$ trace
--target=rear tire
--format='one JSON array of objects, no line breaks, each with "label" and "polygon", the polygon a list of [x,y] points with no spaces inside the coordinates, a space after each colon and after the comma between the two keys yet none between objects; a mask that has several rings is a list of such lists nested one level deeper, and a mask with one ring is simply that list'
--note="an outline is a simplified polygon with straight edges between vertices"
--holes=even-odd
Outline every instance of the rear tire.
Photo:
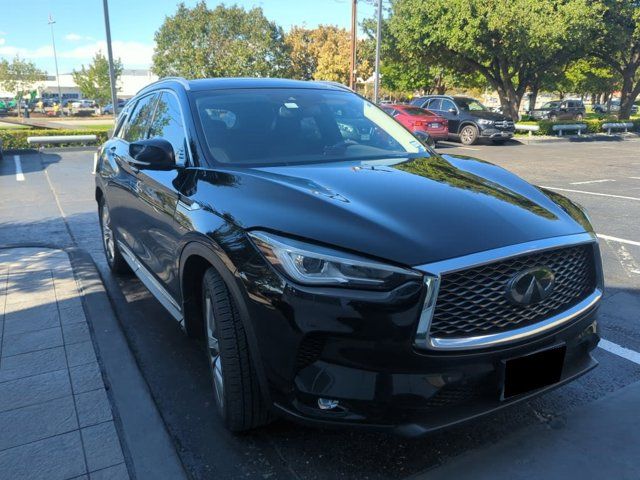
[{"label": "rear tire", "polygon": [[233,432],[239,432],[249,430],[265,424],[269,421],[269,411],[262,396],[255,368],[251,359],[245,330],[234,301],[223,279],[214,268],[210,268],[204,273],[202,292],[202,308],[206,340],[206,351],[211,373],[214,398],[219,413],[226,427]]},{"label": "rear tire", "polygon": [[473,125],[466,125],[461,129],[460,134],[460,140],[463,145],[472,145],[476,143],[479,135],[478,128]]},{"label": "rear tire", "polygon": [[576,121],[582,121],[584,117],[583,116],[583,115],[579,113],[579,114],[576,115],[575,118]]},{"label": "rear tire", "polygon": [[130,273],[131,269],[123,257],[118,246],[111,224],[111,221],[108,207],[103,197],[99,202],[99,218],[101,230],[103,247],[108,266],[114,274],[123,274]]}]

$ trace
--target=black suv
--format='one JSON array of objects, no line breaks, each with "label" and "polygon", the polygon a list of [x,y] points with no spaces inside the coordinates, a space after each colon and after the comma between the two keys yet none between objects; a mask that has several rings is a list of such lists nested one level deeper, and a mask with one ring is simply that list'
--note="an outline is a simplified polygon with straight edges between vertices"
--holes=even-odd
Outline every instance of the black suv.
[{"label": "black suv", "polygon": [[228,428],[237,432],[264,424],[274,412],[310,424],[388,428],[412,436],[493,411],[569,382],[597,365],[590,352],[598,342],[596,312],[604,287],[597,239],[582,209],[558,194],[531,185],[497,166],[463,156],[437,155],[376,106],[346,88],[329,84],[275,79],[218,79],[189,81],[171,78],[146,86],[123,108],[112,137],[100,148],[95,191],[106,259],[113,272],[133,271],[190,336],[200,339],[211,371],[211,396]]},{"label": "black suv", "polygon": [[579,121],[583,119],[586,112],[586,108],[581,100],[557,100],[547,102],[540,107],[529,112],[532,117],[538,120],[543,119],[547,119],[552,121],[569,119]]},{"label": "black suv", "polygon": [[449,137],[455,139],[459,139],[464,145],[471,145],[475,143],[481,138],[491,139],[494,143],[503,143],[514,135],[515,127],[512,119],[500,113],[493,112],[473,98],[458,96],[430,95],[415,98],[411,101],[412,105],[424,108],[448,119]]}]

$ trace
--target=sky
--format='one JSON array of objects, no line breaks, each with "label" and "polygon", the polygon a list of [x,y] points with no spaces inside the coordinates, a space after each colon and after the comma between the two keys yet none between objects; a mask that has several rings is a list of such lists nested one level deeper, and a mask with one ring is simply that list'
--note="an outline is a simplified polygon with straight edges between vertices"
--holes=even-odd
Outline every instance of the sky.
[{"label": "sky", "polygon": [[[106,54],[105,32],[102,0],[1,0],[0,29],[0,58],[11,60],[16,55],[32,61],[41,69],[51,74],[55,73],[51,31],[48,21],[50,13],[55,21],[53,27],[60,74],[68,73],[90,63],[95,52],[101,50]],[[174,14],[179,0],[109,0],[109,8],[114,56],[121,59],[125,68],[146,68],[150,67],[154,44],[154,33],[161,25],[165,17]],[[294,25],[304,25],[314,27],[320,24],[331,24],[350,29],[351,0],[234,0],[226,2],[207,0],[210,9],[221,3],[229,5],[235,3],[246,8],[261,7],[266,17],[288,30]],[[375,7],[360,0],[359,5],[358,20],[373,16]],[[186,6],[193,6],[198,0],[184,0]]]}]

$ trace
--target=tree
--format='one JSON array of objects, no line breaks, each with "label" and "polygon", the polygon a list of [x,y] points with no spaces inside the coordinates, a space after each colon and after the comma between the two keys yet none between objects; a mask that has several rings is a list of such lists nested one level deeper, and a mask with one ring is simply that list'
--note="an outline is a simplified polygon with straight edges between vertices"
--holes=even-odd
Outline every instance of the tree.
[{"label": "tree", "polygon": [[[347,84],[349,80],[350,58],[350,36],[346,30],[332,25],[321,25],[313,29],[295,26],[286,35],[285,40],[291,60],[291,67],[290,74],[292,78],[307,80],[321,80],[334,81]],[[357,47],[358,52],[356,69],[357,75],[363,78],[367,78],[372,74],[373,63],[370,57],[374,51],[367,40],[359,40]]]},{"label": "tree", "polygon": [[253,77],[286,76],[290,68],[290,61],[285,43],[283,30],[264,16],[262,9],[254,8],[247,10],[237,6],[227,7],[221,4],[212,10],[207,7],[205,2],[201,1],[191,9],[180,3],[174,16],[167,17],[155,35],[155,47],[152,70],[160,76],[177,75],[190,78],[225,77],[247,76]]},{"label": "tree", "polygon": [[[92,64],[85,68],[84,64],[79,71],[73,70],[72,75],[73,79],[83,96],[94,100],[98,106],[103,106],[112,101],[111,96],[110,79],[108,59],[103,55],[101,51],[98,51],[93,58]],[[114,62],[114,74],[116,83],[122,73],[122,63],[119,59]]]},{"label": "tree", "polygon": [[432,65],[447,66],[462,74],[473,72],[480,73],[498,93],[504,111],[517,119],[520,102],[527,88],[538,74],[556,65],[564,65],[582,55],[587,44],[593,37],[598,22],[597,9],[591,7],[590,0],[462,0],[395,0],[389,22],[390,32],[395,37],[400,53],[417,56]]},{"label": "tree", "polygon": [[22,99],[29,91],[33,90],[37,82],[43,80],[45,75],[43,71],[39,70],[33,62],[22,60],[17,56],[10,62],[4,59],[0,61],[0,86],[6,91],[15,93],[15,97],[17,101],[18,111],[18,115],[20,115],[20,104]]},{"label": "tree", "polygon": [[629,118],[633,104],[640,93],[640,2],[636,0],[601,0],[597,3],[604,9],[603,19],[600,25],[600,34],[593,46],[593,53],[603,62],[608,65],[620,76],[622,81],[621,92],[621,101],[619,117],[624,120]]}]

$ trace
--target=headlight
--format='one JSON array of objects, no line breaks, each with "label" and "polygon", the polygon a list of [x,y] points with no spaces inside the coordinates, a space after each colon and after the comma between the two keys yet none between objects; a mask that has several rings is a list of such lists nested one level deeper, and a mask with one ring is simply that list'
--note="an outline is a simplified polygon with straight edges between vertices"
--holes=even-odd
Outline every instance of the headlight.
[{"label": "headlight", "polygon": [[265,232],[252,231],[249,235],[268,261],[282,273],[299,283],[309,285],[341,286],[346,287],[370,289],[389,289],[411,280],[416,281],[422,279],[422,274],[412,270],[372,261],[344,252],[306,243]]},{"label": "headlight", "polygon": [[493,120],[483,119],[479,119],[478,122],[479,124],[484,125],[491,125],[495,122]]}]

